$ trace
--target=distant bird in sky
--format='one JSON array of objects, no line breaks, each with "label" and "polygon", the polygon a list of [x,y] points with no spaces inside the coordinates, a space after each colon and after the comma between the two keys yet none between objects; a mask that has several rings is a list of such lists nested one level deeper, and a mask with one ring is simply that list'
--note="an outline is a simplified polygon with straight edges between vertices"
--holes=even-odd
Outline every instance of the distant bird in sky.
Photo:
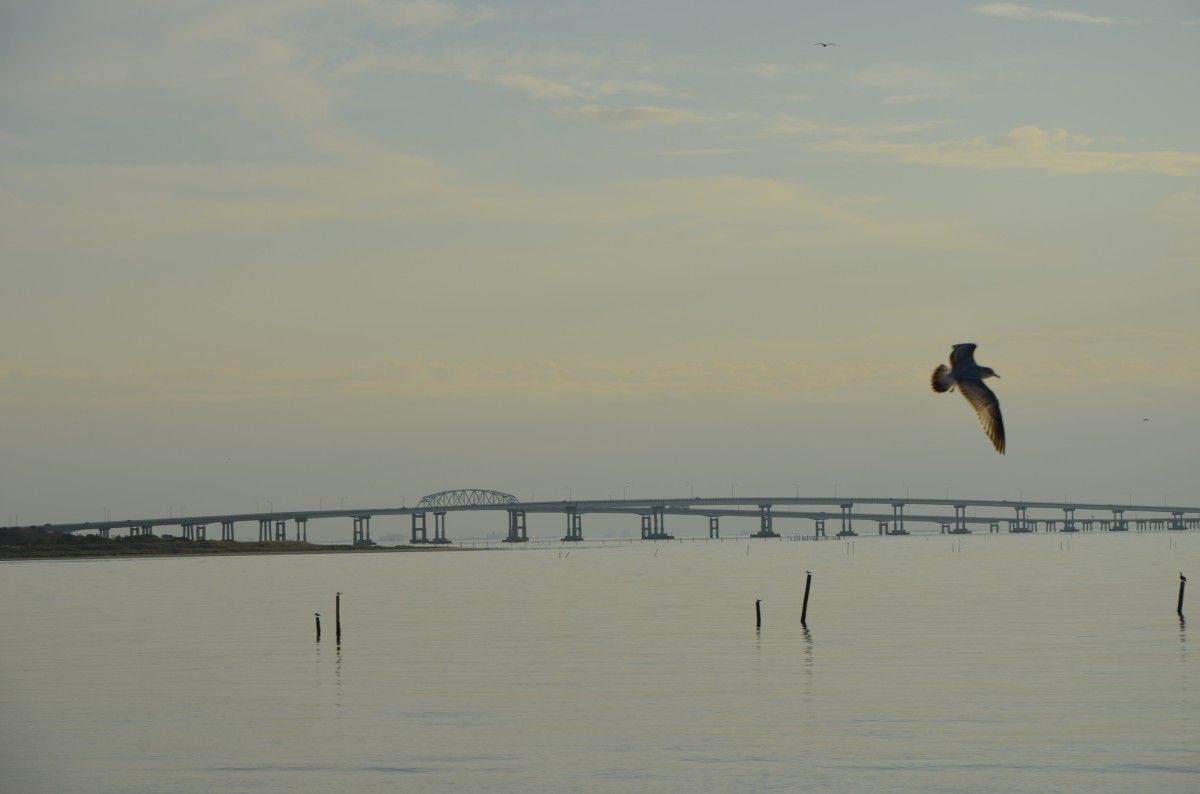
[{"label": "distant bird in sky", "polygon": [[931,384],[934,391],[939,393],[951,391],[957,386],[975,411],[984,430],[998,452],[1003,455],[1005,451],[1005,432],[998,397],[982,382],[989,377],[999,377],[991,367],[981,367],[974,361],[974,352],[977,346],[972,342],[953,345],[949,360],[951,366],[939,365],[932,373]]},{"label": "distant bird in sky", "polygon": [[832,46],[836,46],[836,44],[831,42],[818,42],[813,45],[816,46],[820,46],[825,47]]}]

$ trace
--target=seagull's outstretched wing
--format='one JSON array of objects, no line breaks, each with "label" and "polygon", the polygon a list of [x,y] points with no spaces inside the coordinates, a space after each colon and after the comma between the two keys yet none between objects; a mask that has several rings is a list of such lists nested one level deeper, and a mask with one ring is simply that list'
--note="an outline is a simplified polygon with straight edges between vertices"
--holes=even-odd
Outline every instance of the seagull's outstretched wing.
[{"label": "seagull's outstretched wing", "polygon": [[[986,434],[1000,454],[1005,453],[1005,432],[998,399],[994,393],[980,380],[958,380],[957,386],[975,411]],[[955,353],[959,352],[956,346]]]},{"label": "seagull's outstretched wing", "polygon": [[957,369],[960,364],[966,362],[973,363],[973,355],[977,345],[973,343],[961,343],[953,346],[950,356],[950,361],[951,367]]}]

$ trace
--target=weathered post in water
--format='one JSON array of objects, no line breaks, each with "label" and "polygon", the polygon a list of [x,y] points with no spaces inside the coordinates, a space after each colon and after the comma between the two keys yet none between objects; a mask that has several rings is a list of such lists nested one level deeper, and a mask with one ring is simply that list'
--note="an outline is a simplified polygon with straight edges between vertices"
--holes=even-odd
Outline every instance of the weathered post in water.
[{"label": "weathered post in water", "polygon": [[321,630],[320,613],[314,613],[315,617],[316,633],[316,641],[320,643],[321,637]]},{"label": "weathered post in water", "polygon": [[806,621],[807,609],[812,579],[812,572],[807,570],[807,576],[802,608],[801,622],[802,626],[806,626]]},{"label": "weathered post in water", "polygon": [[757,599],[755,603],[756,617],[756,628],[760,629],[762,621],[761,616],[761,599]]},{"label": "weathered post in water", "polygon": [[1184,597],[1186,582],[1186,576],[1180,571],[1180,581],[1177,608],[1177,614],[1182,620],[1184,617],[1182,609],[1183,607]]},{"label": "weathered post in water", "polygon": [[336,642],[340,645],[342,637],[342,628],[340,614],[340,598],[341,594],[339,591],[336,595],[336,613],[335,617],[336,621]]}]

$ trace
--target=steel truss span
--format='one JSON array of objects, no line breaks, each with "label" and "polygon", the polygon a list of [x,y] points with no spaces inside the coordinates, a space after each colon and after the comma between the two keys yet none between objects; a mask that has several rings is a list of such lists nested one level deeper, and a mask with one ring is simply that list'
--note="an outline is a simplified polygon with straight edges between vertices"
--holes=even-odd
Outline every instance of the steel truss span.
[{"label": "steel truss span", "polygon": [[419,501],[417,508],[466,507],[511,504],[519,502],[516,496],[492,490],[476,489],[460,489],[441,492],[425,496]]}]

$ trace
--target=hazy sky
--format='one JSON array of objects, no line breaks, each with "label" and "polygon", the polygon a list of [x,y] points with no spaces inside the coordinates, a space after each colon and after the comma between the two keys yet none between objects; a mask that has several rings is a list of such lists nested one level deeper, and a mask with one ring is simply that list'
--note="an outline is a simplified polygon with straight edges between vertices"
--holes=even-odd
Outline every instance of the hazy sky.
[{"label": "hazy sky", "polygon": [[[21,524],[255,510],[411,504],[428,492],[467,487],[500,489],[527,499],[788,494],[896,495],[1200,504],[1200,6],[1191,0],[982,3],[945,0],[739,3],[690,0],[460,4],[430,0],[4,0],[0,5],[0,267],[3,272],[0,519]],[[962,397],[931,393],[928,375],[957,342],[976,341],[980,362],[994,367],[1008,431],[1008,455],[997,456]]]}]

